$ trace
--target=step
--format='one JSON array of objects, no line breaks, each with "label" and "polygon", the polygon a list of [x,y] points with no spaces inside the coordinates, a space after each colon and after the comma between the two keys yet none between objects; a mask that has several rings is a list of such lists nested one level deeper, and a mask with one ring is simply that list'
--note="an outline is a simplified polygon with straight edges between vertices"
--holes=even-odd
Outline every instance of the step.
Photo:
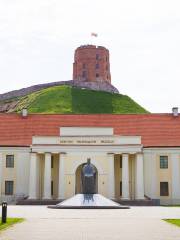
[{"label": "step", "polygon": [[35,200],[33,199],[27,199],[23,200],[19,200],[16,204],[17,205],[55,205],[61,202],[63,200],[59,200],[55,199],[57,200],[52,199],[48,200],[50,199],[42,199],[44,200],[40,199]]},{"label": "step", "polygon": [[117,200],[115,201],[123,205],[134,206],[157,206],[161,205],[159,203],[159,201],[151,199],[145,199],[141,200]]}]

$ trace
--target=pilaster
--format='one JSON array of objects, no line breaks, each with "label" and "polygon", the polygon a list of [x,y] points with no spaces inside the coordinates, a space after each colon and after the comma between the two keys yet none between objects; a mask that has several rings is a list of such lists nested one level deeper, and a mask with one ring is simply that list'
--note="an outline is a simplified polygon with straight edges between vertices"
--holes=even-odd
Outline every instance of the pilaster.
[{"label": "pilaster", "polygon": [[129,155],[127,154],[122,154],[122,199],[128,199],[130,198],[129,193]]},{"label": "pilaster", "polygon": [[29,183],[29,198],[32,199],[37,199],[37,157],[36,153],[30,153],[30,168]]},{"label": "pilaster", "polygon": [[43,198],[46,199],[51,199],[51,153],[45,153],[45,160],[44,175],[44,191]]},{"label": "pilaster", "polygon": [[143,158],[143,154],[141,153],[137,153],[136,158],[136,186],[135,190],[136,192],[135,197],[136,195],[136,199],[144,199],[144,175]]},{"label": "pilaster", "polygon": [[61,199],[64,199],[65,197],[65,182],[64,169],[65,171],[64,167],[65,163],[66,153],[60,153],[59,156],[59,184],[58,188],[59,192],[58,190],[59,194],[58,192],[59,197],[57,198]]}]

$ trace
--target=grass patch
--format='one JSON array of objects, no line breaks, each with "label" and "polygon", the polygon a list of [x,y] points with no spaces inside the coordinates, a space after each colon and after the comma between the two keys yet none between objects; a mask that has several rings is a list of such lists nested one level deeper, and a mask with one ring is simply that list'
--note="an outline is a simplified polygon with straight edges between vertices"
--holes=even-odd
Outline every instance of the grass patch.
[{"label": "grass patch", "polygon": [[24,221],[24,219],[22,218],[7,218],[7,222],[4,224],[3,225],[0,221],[0,231],[8,228],[13,225],[17,223],[20,223]]},{"label": "grass patch", "polygon": [[64,85],[62,86],[57,86],[44,89],[21,98],[15,110],[16,112],[20,112],[24,108],[28,108],[29,113],[45,113],[78,114],[108,113],[111,114],[142,113],[148,113],[145,109],[138,104],[129,97],[125,95],[119,94],[114,94],[106,92],[100,91],[95,91],[86,89],[82,89]]},{"label": "grass patch", "polygon": [[165,219],[163,220],[169,223],[173,224],[179,227],[180,227],[180,219]]},{"label": "grass patch", "polygon": [[180,205],[160,205],[163,207],[180,207]]}]

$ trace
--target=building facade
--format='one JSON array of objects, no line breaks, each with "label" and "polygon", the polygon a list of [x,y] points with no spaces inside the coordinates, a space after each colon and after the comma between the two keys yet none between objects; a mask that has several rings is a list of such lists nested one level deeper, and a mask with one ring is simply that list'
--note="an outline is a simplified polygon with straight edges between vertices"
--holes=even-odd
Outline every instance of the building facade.
[{"label": "building facade", "polygon": [[128,199],[133,200],[152,199],[161,204],[180,204],[180,118],[171,114],[139,114],[115,115],[103,114],[81,115],[54,115],[32,114],[25,116],[18,114],[0,114],[0,192],[1,200],[13,201],[22,198],[27,197],[31,199],[66,199],[81,191],[81,170],[84,163],[90,158],[97,171],[97,192],[111,199]]}]

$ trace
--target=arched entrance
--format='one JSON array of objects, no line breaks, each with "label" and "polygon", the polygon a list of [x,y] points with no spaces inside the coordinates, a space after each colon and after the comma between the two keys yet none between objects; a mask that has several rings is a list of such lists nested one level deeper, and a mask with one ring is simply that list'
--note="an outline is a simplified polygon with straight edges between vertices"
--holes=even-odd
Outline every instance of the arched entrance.
[{"label": "arched entrance", "polygon": [[[77,169],[76,170],[75,177],[76,175],[75,188],[75,194],[82,193],[82,184],[81,177],[81,173],[83,166],[87,163],[82,163],[84,164],[79,165]],[[95,167],[96,171],[96,193],[98,193],[98,173],[97,168],[93,165]]]}]

